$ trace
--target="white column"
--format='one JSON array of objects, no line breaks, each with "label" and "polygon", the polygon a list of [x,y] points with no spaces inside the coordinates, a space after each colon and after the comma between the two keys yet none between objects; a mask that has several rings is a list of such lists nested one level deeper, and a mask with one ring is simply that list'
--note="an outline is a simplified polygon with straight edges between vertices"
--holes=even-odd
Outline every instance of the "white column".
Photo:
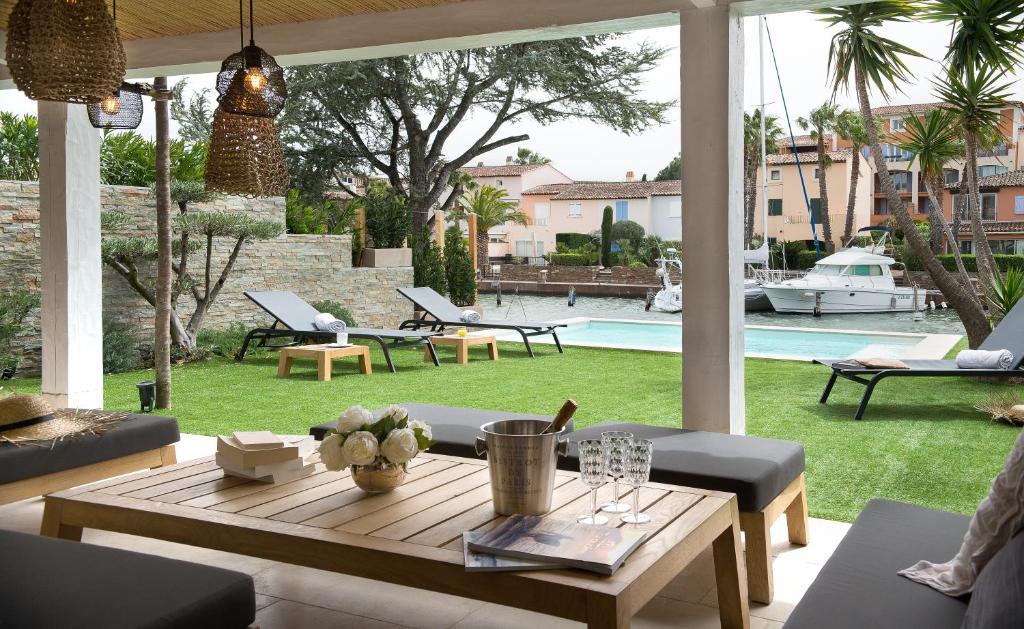
[{"label": "white column", "polygon": [[42,392],[55,407],[103,408],[102,340],[102,282],[100,250],[99,133],[89,123],[84,106],[39,100],[40,208],[42,271]]},{"label": "white column", "polygon": [[744,401],[742,260],[743,248],[742,174],[743,34],[741,18],[730,14],[728,5],[681,11],[682,258],[683,319],[683,423],[685,428],[741,434],[745,431]]}]

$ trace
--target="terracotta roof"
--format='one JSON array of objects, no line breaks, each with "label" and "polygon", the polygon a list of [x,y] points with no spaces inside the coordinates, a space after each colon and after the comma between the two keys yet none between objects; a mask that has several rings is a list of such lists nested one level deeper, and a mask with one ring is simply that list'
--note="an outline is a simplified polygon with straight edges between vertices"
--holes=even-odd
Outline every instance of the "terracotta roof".
[{"label": "terracotta roof", "polygon": [[[798,146],[817,146],[817,140],[810,135],[796,135],[791,140],[788,138],[781,138],[781,145],[788,147],[794,143]],[[826,144],[830,143],[830,136],[826,135],[824,139]]]},{"label": "terracotta roof", "polygon": [[[785,153],[783,154],[770,154],[765,157],[768,165],[795,164],[797,159],[797,154]],[[828,151],[829,156],[833,162],[842,162],[847,160],[851,154],[851,150]],[[817,165],[818,153],[814,152],[799,153],[799,159],[801,164],[811,163]]]},{"label": "terracotta roof", "polygon": [[[977,182],[980,189],[998,189],[1004,187],[1024,187],[1024,170],[1013,170],[1005,173],[997,174],[978,178]],[[948,184],[945,187],[950,190],[959,191],[962,184],[966,183],[965,179],[959,182]]]},{"label": "terracotta roof", "polygon": [[901,105],[889,105],[872,108],[872,114],[878,116],[896,116],[907,113],[908,108],[911,114],[923,114],[943,104],[943,102],[934,102],[930,103],[909,104]]},{"label": "terracotta roof", "polygon": [[570,183],[550,184],[535,187],[523,192],[523,195],[550,195],[553,200],[627,199],[638,198],[645,198],[649,196],[668,196],[681,194],[681,180],[670,180],[668,181],[623,181],[619,182],[599,181],[582,181]]},{"label": "terracotta roof", "polygon": [[[1024,221],[998,221],[994,222],[987,222],[982,225],[986,233],[1019,233],[1024,232]],[[965,221],[960,226],[960,234],[971,234],[971,225]]]},{"label": "terracotta roof", "polygon": [[519,176],[524,173],[541,167],[541,165],[535,164],[522,165],[518,164],[507,164],[503,165],[465,167],[458,169],[474,177],[508,177]]}]

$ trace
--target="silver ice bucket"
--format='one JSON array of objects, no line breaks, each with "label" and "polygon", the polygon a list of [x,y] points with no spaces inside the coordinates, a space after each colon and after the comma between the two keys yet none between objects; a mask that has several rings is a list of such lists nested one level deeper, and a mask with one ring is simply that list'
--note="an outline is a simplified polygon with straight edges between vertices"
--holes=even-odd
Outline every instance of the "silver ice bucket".
[{"label": "silver ice bucket", "polygon": [[504,515],[518,514],[529,515],[541,515],[550,511],[556,468],[556,459],[559,454],[566,456],[569,442],[564,437],[565,428],[555,433],[540,434],[550,423],[545,420],[504,420],[489,423],[480,427],[485,436],[476,438],[476,449],[478,454],[487,454],[494,507],[496,513]]}]

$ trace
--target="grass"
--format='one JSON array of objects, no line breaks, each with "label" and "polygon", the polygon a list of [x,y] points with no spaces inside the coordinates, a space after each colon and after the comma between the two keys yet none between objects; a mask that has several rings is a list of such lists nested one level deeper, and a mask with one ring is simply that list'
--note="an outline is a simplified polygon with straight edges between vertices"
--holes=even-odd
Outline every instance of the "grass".
[{"label": "grass", "polygon": [[[374,363],[373,376],[358,376],[355,360],[337,360],[332,382],[316,382],[314,362],[297,361],[290,380],[275,379],[276,354],[253,354],[242,365],[222,358],[174,368],[173,414],[184,432],[212,435],[242,428],[304,434],[310,426],[334,418],[348,405],[359,404],[372,408],[399,402],[420,402],[524,412],[553,413],[567,397],[578,400],[577,425],[584,426],[615,419],[678,427],[681,415],[680,360],[676,354],[571,347],[561,356],[550,346],[539,346],[537,359],[527,359],[520,344],[502,343],[500,362],[487,361],[484,347],[472,348],[470,366],[455,366],[451,349],[441,348],[442,368],[423,363],[420,350],[408,349],[393,352],[399,372],[390,374],[381,360]],[[747,434],[798,441],[806,446],[810,512],[817,517],[850,522],[871,497],[883,497],[966,514],[972,513],[1003,464],[1019,429],[993,423],[971,407],[992,393],[1013,385],[980,383],[961,379],[891,379],[878,386],[864,421],[852,420],[862,387],[840,380],[827,406],[816,403],[827,377],[826,368],[799,362],[746,359]],[[151,377],[150,372],[130,372],[105,377],[105,398],[107,409],[134,410],[138,403],[134,382]],[[39,379],[16,380],[10,387],[23,392],[39,391]]]}]

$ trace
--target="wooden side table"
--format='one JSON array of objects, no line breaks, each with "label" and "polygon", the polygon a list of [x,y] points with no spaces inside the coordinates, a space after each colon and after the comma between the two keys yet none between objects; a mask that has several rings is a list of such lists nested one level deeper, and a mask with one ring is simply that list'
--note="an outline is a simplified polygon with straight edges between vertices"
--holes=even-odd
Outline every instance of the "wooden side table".
[{"label": "wooden side table", "polygon": [[327,344],[289,347],[280,349],[277,377],[282,378],[289,377],[293,361],[297,358],[316,359],[318,367],[318,381],[331,381],[332,362],[334,358],[353,356],[358,356],[359,370],[364,374],[372,374],[372,368],[369,347],[361,345],[353,345],[345,347],[333,347]]},{"label": "wooden side table", "polygon": [[[430,337],[431,341],[435,347],[439,345],[448,346],[454,346],[456,351],[456,363],[467,365],[469,346],[487,344],[489,359],[495,361],[499,360],[496,338],[494,334],[470,334],[466,336],[448,335]],[[424,353],[424,363],[432,360],[427,349]]]}]

